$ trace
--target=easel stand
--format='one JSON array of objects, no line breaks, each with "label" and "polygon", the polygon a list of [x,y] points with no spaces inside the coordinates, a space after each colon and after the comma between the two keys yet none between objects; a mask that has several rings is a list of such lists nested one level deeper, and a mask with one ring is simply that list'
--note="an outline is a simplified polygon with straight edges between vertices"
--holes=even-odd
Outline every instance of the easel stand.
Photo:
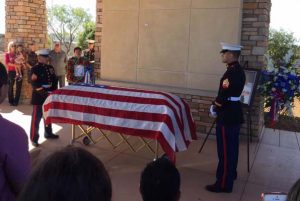
[{"label": "easel stand", "polygon": [[[249,173],[250,171],[250,142],[252,142],[252,128],[251,130],[252,125],[251,112],[251,107],[247,107],[246,115],[247,129],[247,169]],[[214,119],[214,120],[209,130],[209,131],[206,136],[198,152],[199,153],[201,153],[205,145],[210,134],[216,123],[216,119]]]},{"label": "easel stand", "polygon": [[252,124],[251,111],[251,107],[247,107],[246,115],[247,127],[247,169],[249,173],[250,171],[250,155],[249,157],[250,149],[250,142],[252,142]]}]

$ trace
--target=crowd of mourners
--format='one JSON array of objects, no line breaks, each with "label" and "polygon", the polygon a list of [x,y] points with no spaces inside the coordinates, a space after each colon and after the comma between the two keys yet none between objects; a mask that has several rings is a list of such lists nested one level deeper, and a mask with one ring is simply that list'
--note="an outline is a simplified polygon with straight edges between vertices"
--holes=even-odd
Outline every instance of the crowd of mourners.
[{"label": "crowd of mourners", "polygon": [[[49,53],[49,58],[47,62],[54,67],[55,73],[60,87],[65,87],[65,79],[67,78],[68,83],[72,84],[80,82],[84,82],[85,75],[80,73],[84,73],[89,70],[91,80],[94,79],[92,70],[95,57],[94,40],[88,40],[89,47],[82,53],[82,49],[79,47],[75,47],[73,56],[68,59],[68,58],[59,41],[54,41],[54,47]],[[20,41],[12,41],[8,43],[7,51],[5,55],[5,65],[7,69],[8,75],[8,83],[9,89],[8,93],[9,103],[12,106],[17,106],[19,103],[22,85],[24,78],[23,73],[25,69],[27,73],[28,71],[27,80],[30,84],[31,80],[30,73],[31,68],[37,64],[38,62],[37,54],[36,53],[38,44],[33,41],[29,42],[27,48],[24,47],[24,43]],[[83,71],[79,72],[81,67]]]}]

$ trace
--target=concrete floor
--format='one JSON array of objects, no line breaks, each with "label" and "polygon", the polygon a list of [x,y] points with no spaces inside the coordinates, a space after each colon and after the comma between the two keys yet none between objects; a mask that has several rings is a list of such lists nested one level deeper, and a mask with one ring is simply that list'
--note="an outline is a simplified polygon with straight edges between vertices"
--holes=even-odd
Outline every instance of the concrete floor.
[{"label": "concrete floor", "polygon": [[[233,193],[229,194],[220,193],[216,194],[208,192],[204,189],[205,185],[215,182],[215,170],[217,165],[216,142],[214,138],[209,139],[201,154],[197,153],[203,139],[199,139],[191,144],[188,151],[177,153],[177,166],[180,172],[182,180],[181,190],[182,192],[181,201],[249,201],[260,200],[260,196],[262,192],[272,192],[276,191],[287,192],[293,184],[300,176],[300,134],[284,131],[265,129],[259,142],[251,143],[250,150],[251,171],[248,175],[247,168],[247,158],[246,151],[247,149],[245,141],[241,140],[238,170],[238,178],[235,183]],[[153,159],[154,155],[144,148],[135,154],[124,144],[114,150],[107,141],[100,141],[97,145],[84,146],[80,140],[74,144],[86,149],[96,155],[105,165],[111,177],[113,186],[113,201],[141,201],[141,197],[138,190],[140,173],[147,163]],[[64,124],[54,124],[54,132],[61,136],[58,140],[47,140],[41,138],[39,142],[43,142],[39,148],[35,149],[30,145],[34,164],[36,164],[49,154],[68,145],[71,138],[71,126]],[[21,105],[17,107],[10,106],[6,103],[0,104],[0,111],[1,115],[23,127],[29,134],[31,115],[31,105]],[[138,147],[139,140],[136,138],[130,138],[130,142]],[[112,140],[116,141],[119,136],[112,134]]]}]

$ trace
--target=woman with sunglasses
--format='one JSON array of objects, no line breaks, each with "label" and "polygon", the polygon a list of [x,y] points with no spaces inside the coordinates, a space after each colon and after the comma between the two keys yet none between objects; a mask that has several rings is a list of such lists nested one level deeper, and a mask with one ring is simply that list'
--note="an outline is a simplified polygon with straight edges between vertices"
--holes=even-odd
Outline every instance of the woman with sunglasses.
[{"label": "woman with sunglasses", "polygon": [[[16,61],[15,63],[16,56],[16,52],[15,54],[16,48],[16,44],[12,41],[8,43],[8,51],[5,55],[5,63],[7,68],[8,74],[8,94],[9,102],[11,106],[16,106],[18,105],[21,92],[22,83],[22,79],[16,79]],[[15,95],[14,92],[14,85],[16,84]]]}]

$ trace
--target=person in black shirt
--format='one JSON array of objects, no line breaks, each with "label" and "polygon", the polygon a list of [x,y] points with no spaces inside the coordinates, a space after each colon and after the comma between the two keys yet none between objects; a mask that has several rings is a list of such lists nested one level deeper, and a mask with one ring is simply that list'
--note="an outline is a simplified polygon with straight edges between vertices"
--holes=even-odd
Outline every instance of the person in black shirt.
[{"label": "person in black shirt", "polygon": [[212,115],[216,115],[216,126],[217,148],[219,161],[216,173],[216,178],[217,180],[214,184],[205,186],[207,191],[214,192],[224,192],[228,193],[232,192],[234,180],[237,178],[237,170],[239,147],[239,137],[240,127],[243,122],[243,117],[242,106],[240,101],[240,97],[245,83],[245,75],[244,71],[240,65],[238,59],[240,54],[241,46],[222,43],[222,51],[220,52],[222,56],[222,62],[227,65],[227,69],[220,81],[218,94],[210,110]]},{"label": "person in black shirt", "polygon": [[[32,67],[31,72],[31,83],[33,88],[32,95],[32,99],[33,109],[31,125],[30,134],[30,138],[33,146],[39,146],[38,140],[39,138],[39,124],[42,117],[42,106],[48,95],[52,91],[57,89],[57,78],[53,66],[48,65],[48,60],[49,50],[45,49],[37,51],[38,59],[38,63]],[[48,139],[55,139],[59,137],[59,136],[53,134],[51,125],[45,125],[45,131],[44,136]]]},{"label": "person in black shirt", "polygon": [[36,64],[37,64],[38,60],[37,62],[37,56],[35,52],[36,50],[36,46],[34,41],[31,41],[29,44],[29,51],[27,53],[27,63],[26,63],[28,75],[28,83],[31,83],[30,74],[31,68]]}]

